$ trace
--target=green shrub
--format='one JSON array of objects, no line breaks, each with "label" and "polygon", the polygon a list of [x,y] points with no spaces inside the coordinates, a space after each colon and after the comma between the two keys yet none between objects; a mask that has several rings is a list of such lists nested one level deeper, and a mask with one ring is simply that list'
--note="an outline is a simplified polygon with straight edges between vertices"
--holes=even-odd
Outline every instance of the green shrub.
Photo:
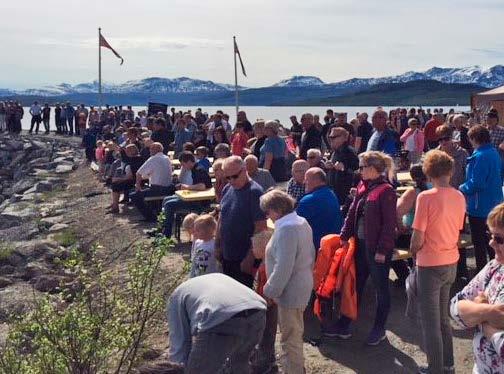
[{"label": "green shrub", "polygon": [[156,238],[152,244],[143,243],[136,246],[134,259],[128,264],[127,276],[123,279],[115,272],[106,272],[97,254],[97,246],[92,248],[89,261],[85,261],[84,256],[76,250],[72,251],[72,256],[64,262],[68,273],[74,274],[78,285],[77,290],[65,291],[56,297],[47,296],[37,300],[32,311],[12,324],[5,346],[0,351],[0,373],[12,374],[17,373],[72,373],[86,374],[103,373],[130,373],[137,362],[141,350],[145,343],[148,328],[155,318],[161,318],[164,308],[164,295],[171,292],[185,275],[183,271],[172,275],[167,286],[163,289],[159,286],[162,282],[160,271],[161,260],[173,246],[173,242],[165,238]]}]

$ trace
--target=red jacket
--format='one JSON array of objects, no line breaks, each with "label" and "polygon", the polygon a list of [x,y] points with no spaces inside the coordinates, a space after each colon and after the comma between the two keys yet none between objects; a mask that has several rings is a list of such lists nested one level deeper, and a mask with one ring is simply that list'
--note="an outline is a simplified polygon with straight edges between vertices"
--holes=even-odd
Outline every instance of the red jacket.
[{"label": "red jacket", "polygon": [[361,218],[359,212],[363,212],[365,219],[364,233],[366,249],[374,253],[376,252],[385,255],[391,254],[395,246],[395,231],[397,223],[397,214],[396,207],[397,197],[394,188],[386,181],[384,176],[372,181],[361,181],[357,187],[357,194],[350,207],[341,232],[341,239],[348,241],[351,237],[357,236],[357,228],[358,220]]}]

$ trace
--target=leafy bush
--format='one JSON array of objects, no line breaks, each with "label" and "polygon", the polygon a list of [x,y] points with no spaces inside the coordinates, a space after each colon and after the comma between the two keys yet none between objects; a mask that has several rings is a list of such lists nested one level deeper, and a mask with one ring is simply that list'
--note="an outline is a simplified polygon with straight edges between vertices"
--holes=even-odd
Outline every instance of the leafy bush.
[{"label": "leafy bush", "polygon": [[90,255],[85,256],[74,249],[71,257],[64,262],[67,272],[75,275],[77,286],[56,296],[49,296],[36,300],[34,309],[25,316],[14,321],[5,344],[0,351],[0,373],[12,374],[25,373],[74,373],[78,374],[111,373],[130,373],[137,362],[146,338],[149,325],[156,316],[160,316],[164,309],[164,295],[171,292],[185,274],[185,269],[171,277],[167,285],[161,290],[160,267],[162,259],[173,246],[173,241],[158,236],[152,244],[144,243],[136,245],[134,258],[128,265],[127,276],[122,279],[117,272],[106,272],[97,254],[98,246],[93,246]]}]

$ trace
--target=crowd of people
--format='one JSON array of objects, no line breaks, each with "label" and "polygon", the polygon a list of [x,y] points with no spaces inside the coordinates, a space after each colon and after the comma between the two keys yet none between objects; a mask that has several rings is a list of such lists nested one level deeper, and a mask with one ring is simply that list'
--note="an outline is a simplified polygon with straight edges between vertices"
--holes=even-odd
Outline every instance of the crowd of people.
[{"label": "crowd of people", "polygon": [[[428,365],[419,372],[455,373],[450,318],[466,328],[475,327],[475,373],[504,373],[504,305],[504,215],[503,194],[504,130],[494,109],[485,115],[401,108],[387,112],[379,107],[370,117],[364,112],[349,121],[346,114],[327,110],[323,119],[311,113],[291,117],[289,126],[278,121],[257,119],[252,124],[243,110],[239,112],[234,127],[223,111],[208,115],[201,110],[182,112],[173,108],[167,113],[135,113],[128,107],[85,108],[84,104],[75,109],[69,104],[55,107],[58,133],[81,135],[88,161],[96,165],[101,179],[111,187],[111,204],[106,213],[121,214],[120,203],[134,204],[147,222],[156,220],[160,205],[164,217],[161,234],[171,238],[178,217],[185,217],[181,224],[192,240],[190,279],[177,288],[169,300],[170,359],[190,373],[216,373],[226,365],[233,373],[266,372],[276,368],[275,339],[278,324],[280,331],[282,369],[288,373],[304,373],[303,340],[305,309],[318,305],[323,337],[330,339],[351,339],[355,314],[337,311],[335,294],[342,291],[329,280],[334,259],[351,253],[356,304],[360,305],[367,280],[371,280],[377,297],[375,319],[365,343],[378,346],[386,337],[387,319],[392,303],[389,287],[389,271],[394,270],[398,287],[408,284],[408,295],[420,322]],[[215,190],[215,201],[185,201],[175,191],[206,191]],[[476,264],[475,274],[467,265],[466,247],[459,245],[461,233],[470,231]],[[35,103],[29,108],[35,133],[41,120],[46,127],[47,109]],[[11,113],[18,113],[18,106],[6,104],[8,128],[17,127]],[[450,290],[457,277],[467,286],[450,301]],[[394,258],[395,248],[407,249],[413,258],[408,260]],[[328,274],[322,283],[313,279],[324,268]],[[321,242],[335,246],[321,256]],[[397,171],[410,172],[407,182],[398,177]],[[336,234],[337,241],[324,241]]]}]

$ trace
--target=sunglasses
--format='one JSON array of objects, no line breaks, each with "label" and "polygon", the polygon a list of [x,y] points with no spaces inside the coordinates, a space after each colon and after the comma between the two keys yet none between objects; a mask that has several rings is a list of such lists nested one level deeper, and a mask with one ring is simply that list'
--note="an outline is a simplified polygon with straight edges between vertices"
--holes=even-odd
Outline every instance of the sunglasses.
[{"label": "sunglasses", "polygon": [[500,236],[501,235],[496,235],[489,232],[488,233],[488,234],[492,240],[494,240],[497,244],[502,245],[504,244],[504,237]]},{"label": "sunglasses", "polygon": [[451,137],[441,137],[443,138],[439,138],[440,143],[441,142],[448,141],[452,139]]},{"label": "sunglasses", "polygon": [[241,175],[242,171],[241,169],[238,173],[230,176],[226,176],[225,179],[228,181],[232,180],[236,180]]},{"label": "sunglasses", "polygon": [[341,137],[340,135],[335,135],[337,136],[328,136],[329,139],[335,139]]}]

